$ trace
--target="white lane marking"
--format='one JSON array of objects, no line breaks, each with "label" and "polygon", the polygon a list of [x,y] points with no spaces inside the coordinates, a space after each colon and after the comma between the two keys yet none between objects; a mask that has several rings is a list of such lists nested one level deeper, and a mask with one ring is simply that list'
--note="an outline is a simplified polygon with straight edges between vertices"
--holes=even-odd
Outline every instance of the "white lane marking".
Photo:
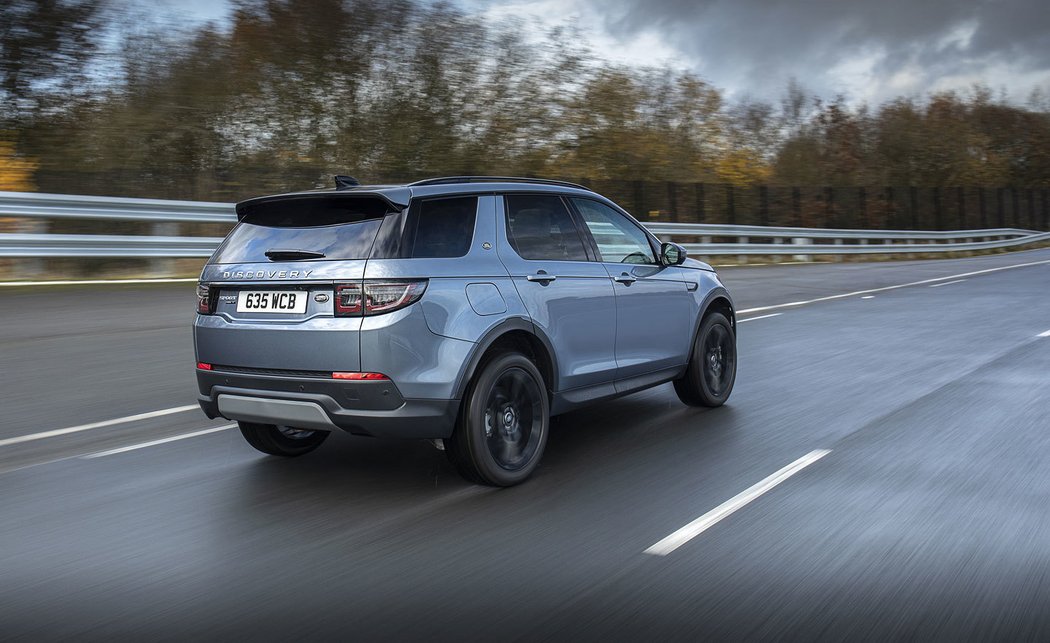
[{"label": "white lane marking", "polygon": [[74,433],[121,424],[159,417],[199,409],[199,405],[195,404],[148,412],[120,418],[81,425],[4,439],[0,439],[0,447]]},{"label": "white lane marking", "polygon": [[1050,337],[1050,329],[1039,334],[1037,337]]},{"label": "white lane marking", "polygon": [[864,295],[866,296],[862,296],[861,299],[872,299],[876,297],[873,295]]},{"label": "white lane marking", "polygon": [[144,278],[142,279],[121,279],[99,280],[63,280],[41,281],[22,281],[0,282],[0,287],[25,286],[73,285],[129,284],[172,283],[189,283],[199,281],[195,278]]},{"label": "white lane marking", "polygon": [[800,306],[820,302],[873,293],[926,284],[1012,269],[1039,265],[1050,264],[1050,260],[1038,261],[999,267],[912,282],[884,287],[833,295],[809,300],[738,310],[737,315]]},{"label": "white lane marking", "polygon": [[671,553],[722,520],[748,504],[787,479],[832,451],[818,448],[788,465],[693,521],[646,549],[643,553],[652,555],[665,556]]},{"label": "white lane marking", "polygon": [[221,426],[189,433],[151,441],[143,443],[127,446],[81,456],[84,459],[90,459],[123,453],[152,446],[163,444],[185,439],[218,432],[234,428],[237,424],[229,424]]},{"label": "white lane marking", "polygon": [[942,283],[932,284],[928,287],[933,288],[950,285],[967,281],[967,279],[961,279]]},{"label": "white lane marking", "polygon": [[782,313],[770,313],[772,314],[760,315],[762,316],[753,317],[745,319],[737,319],[738,323],[746,322],[751,321],[768,318],[774,317],[784,314]]}]

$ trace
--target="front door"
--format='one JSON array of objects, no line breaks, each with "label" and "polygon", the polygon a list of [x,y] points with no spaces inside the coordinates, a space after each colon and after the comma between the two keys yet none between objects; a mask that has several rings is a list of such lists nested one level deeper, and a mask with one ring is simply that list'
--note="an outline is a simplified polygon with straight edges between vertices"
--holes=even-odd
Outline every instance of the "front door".
[{"label": "front door", "polygon": [[617,313],[616,357],[618,368],[617,379],[623,379],[686,364],[691,344],[694,302],[678,270],[659,264],[648,236],[636,223],[620,212],[596,200],[585,198],[571,198],[572,202],[595,242],[601,261],[613,283],[616,295]]}]

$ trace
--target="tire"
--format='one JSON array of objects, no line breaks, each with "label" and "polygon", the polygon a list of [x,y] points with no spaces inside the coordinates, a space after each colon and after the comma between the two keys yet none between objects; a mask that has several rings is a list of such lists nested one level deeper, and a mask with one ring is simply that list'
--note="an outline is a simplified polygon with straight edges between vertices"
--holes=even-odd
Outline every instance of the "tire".
[{"label": "tire", "polygon": [[290,427],[279,427],[275,425],[244,422],[238,422],[239,429],[247,442],[257,450],[270,455],[289,457],[299,456],[311,452],[322,444],[329,435],[329,431],[309,430],[301,430]]},{"label": "tire", "polygon": [[549,432],[549,403],[543,378],[536,366],[521,353],[506,353],[489,360],[475,376],[467,390],[453,434],[445,443],[447,457],[464,477],[473,482],[494,486],[511,486],[521,483],[534,471],[543,453]]},{"label": "tire", "polygon": [[735,334],[729,321],[722,313],[712,312],[704,318],[693,344],[685,375],[674,382],[675,391],[682,402],[691,406],[718,407],[725,403],[732,391],[735,382],[736,368],[736,347]]}]

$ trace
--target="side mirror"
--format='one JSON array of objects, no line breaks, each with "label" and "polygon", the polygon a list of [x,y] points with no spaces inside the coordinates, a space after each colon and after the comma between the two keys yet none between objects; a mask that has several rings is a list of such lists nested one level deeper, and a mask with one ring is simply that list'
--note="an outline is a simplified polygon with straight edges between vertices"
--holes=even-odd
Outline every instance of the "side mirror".
[{"label": "side mirror", "polygon": [[682,264],[687,257],[687,252],[685,248],[678,244],[666,242],[661,245],[660,255],[661,263],[666,266],[673,266]]}]

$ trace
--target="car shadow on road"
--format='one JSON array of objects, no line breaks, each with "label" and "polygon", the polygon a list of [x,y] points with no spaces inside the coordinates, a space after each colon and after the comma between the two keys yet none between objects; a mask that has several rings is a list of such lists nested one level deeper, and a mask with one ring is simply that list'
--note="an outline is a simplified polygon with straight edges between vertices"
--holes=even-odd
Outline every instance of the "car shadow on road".
[{"label": "car shadow on road", "polygon": [[682,406],[669,388],[660,388],[562,416],[554,421],[544,459],[532,478],[518,487],[502,489],[472,485],[461,478],[442,453],[428,442],[380,440],[342,434],[334,435],[316,452],[297,458],[253,457],[225,478],[205,509],[214,552],[239,559],[248,555],[283,556],[299,550],[301,542],[309,542],[315,553],[346,547],[382,548],[390,538],[419,538],[451,528],[488,529],[494,520],[505,528],[536,529],[528,523],[544,513],[557,524],[567,519],[555,506],[574,515],[580,498],[587,511],[613,516],[626,498],[649,503],[668,488],[709,471],[727,449],[740,449],[737,425],[743,419],[729,406],[718,409],[696,409]]},{"label": "car shadow on road", "polygon": [[[717,409],[699,409],[682,406],[668,385],[553,418],[545,455],[534,476],[521,487],[536,492],[547,490],[551,484],[596,483],[618,484],[634,475],[645,475],[646,469],[663,470],[665,457],[716,449],[726,440],[732,440],[737,417],[731,405]],[[375,509],[390,505],[409,506],[470,488],[442,453],[427,440],[383,440],[334,433],[316,452],[298,458],[286,459],[260,456],[246,467],[244,492],[255,498],[246,504],[294,501],[314,504],[331,503],[333,509],[344,511],[353,506]]]}]

